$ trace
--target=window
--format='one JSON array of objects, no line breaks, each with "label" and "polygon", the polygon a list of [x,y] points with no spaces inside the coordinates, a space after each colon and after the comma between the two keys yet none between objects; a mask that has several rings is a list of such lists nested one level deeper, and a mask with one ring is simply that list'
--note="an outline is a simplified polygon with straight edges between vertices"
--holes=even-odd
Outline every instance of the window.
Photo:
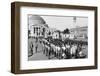
[{"label": "window", "polygon": [[35,26],[34,28],[34,34],[35,32]]}]

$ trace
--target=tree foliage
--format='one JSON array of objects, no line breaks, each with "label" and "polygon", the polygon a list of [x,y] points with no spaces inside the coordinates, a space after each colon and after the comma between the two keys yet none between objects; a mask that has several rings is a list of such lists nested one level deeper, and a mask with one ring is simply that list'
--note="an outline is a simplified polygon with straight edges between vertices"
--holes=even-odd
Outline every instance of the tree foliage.
[{"label": "tree foliage", "polygon": [[69,34],[70,32],[71,31],[67,28],[62,32],[65,34]]}]

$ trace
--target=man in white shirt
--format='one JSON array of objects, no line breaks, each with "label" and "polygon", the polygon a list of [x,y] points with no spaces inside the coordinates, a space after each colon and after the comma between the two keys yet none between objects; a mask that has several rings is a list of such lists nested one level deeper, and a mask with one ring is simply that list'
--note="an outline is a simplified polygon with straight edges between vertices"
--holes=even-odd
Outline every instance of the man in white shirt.
[{"label": "man in white shirt", "polygon": [[72,58],[75,57],[76,52],[77,48],[77,47],[74,43],[74,46],[73,44],[70,50],[70,53]]}]

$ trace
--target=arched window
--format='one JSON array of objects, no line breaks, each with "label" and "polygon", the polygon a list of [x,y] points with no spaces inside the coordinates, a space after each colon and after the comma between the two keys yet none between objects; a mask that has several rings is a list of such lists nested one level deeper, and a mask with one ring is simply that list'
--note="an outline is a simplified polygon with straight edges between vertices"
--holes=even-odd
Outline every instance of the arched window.
[{"label": "arched window", "polygon": [[38,31],[38,27],[36,27],[36,31]]},{"label": "arched window", "polygon": [[35,32],[35,26],[34,28],[34,34]]},{"label": "arched window", "polygon": [[43,28],[42,36],[43,35],[45,34],[45,28]]}]

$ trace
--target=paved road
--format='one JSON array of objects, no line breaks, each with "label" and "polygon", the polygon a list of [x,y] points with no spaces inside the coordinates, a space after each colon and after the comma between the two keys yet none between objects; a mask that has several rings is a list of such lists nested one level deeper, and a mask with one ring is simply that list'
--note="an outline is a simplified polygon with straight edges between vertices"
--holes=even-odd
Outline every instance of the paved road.
[{"label": "paved road", "polygon": [[[44,54],[42,53],[44,52],[38,52],[29,57],[28,58],[29,61],[36,60],[48,60],[48,57]],[[53,60],[53,59],[57,59],[57,58],[53,56],[49,57]]]},{"label": "paved road", "polygon": [[33,53],[37,52],[36,51],[36,45],[37,47],[37,51],[42,51],[43,48],[43,44],[38,41],[37,43],[36,40],[37,39],[31,38],[28,40],[28,51],[30,51],[30,47],[32,43],[33,45]]},{"label": "paved road", "polygon": [[43,54],[42,52],[37,52],[39,53],[36,53],[29,57],[29,60],[48,60],[48,57]]}]

